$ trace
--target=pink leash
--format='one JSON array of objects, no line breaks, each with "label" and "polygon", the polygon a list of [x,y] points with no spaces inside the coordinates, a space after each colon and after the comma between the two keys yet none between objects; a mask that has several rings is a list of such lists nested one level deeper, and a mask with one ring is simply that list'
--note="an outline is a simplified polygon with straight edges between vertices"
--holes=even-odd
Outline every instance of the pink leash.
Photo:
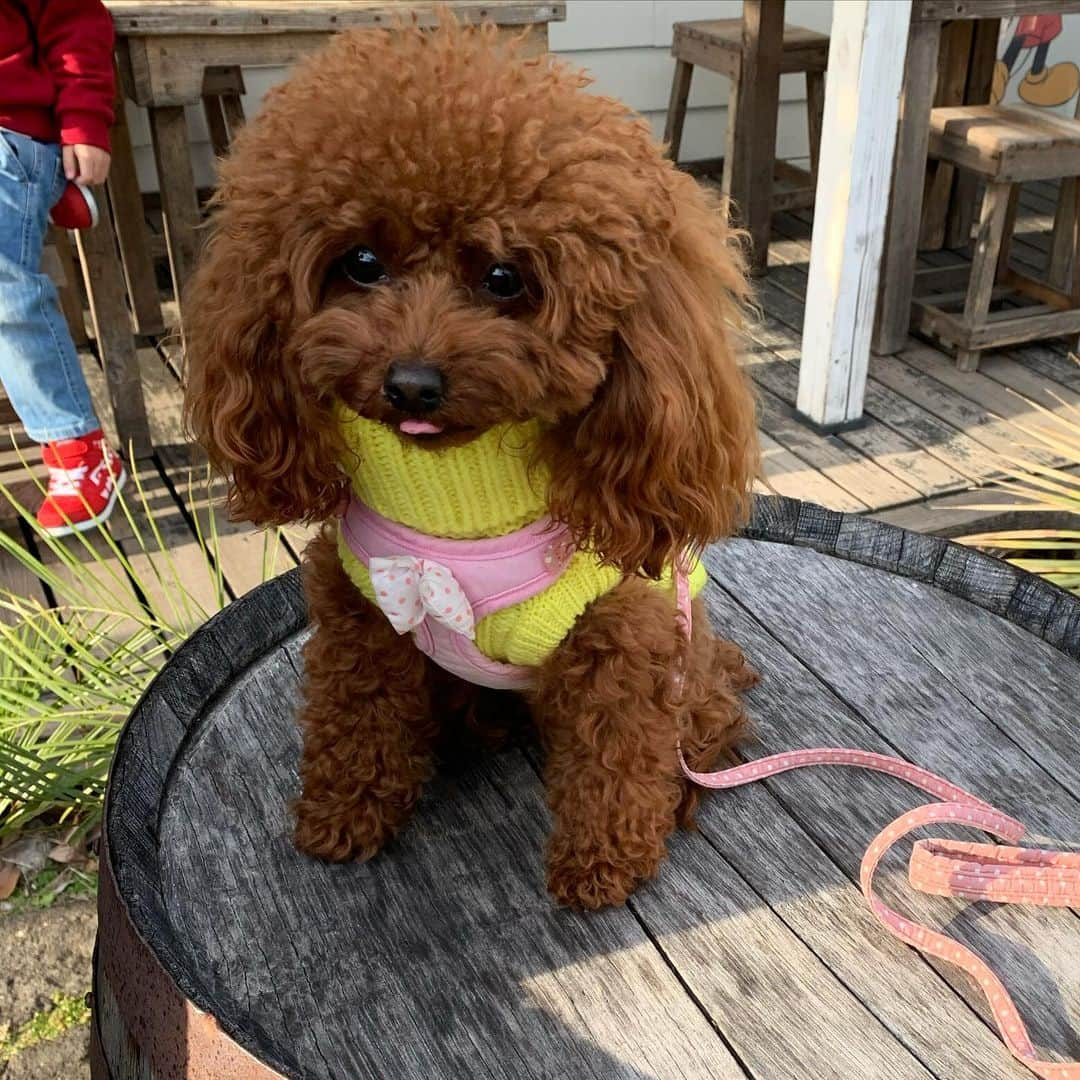
[{"label": "pink leash", "polygon": [[[686,777],[700,786],[715,789],[733,788],[795,769],[817,765],[839,765],[861,767],[892,775],[942,800],[907,811],[877,835],[861,861],[860,887],[874,915],[890,932],[913,947],[960,967],[975,979],[988,1000],[1001,1036],[1011,1053],[1035,1075],[1051,1080],[1080,1080],[1080,1062],[1056,1063],[1038,1059],[1026,1028],[1008,991],[987,964],[971,950],[941,933],[907,919],[883,903],[873,892],[873,876],[882,857],[898,840],[920,826],[935,823],[950,823],[974,827],[1011,843],[1021,840],[1026,826],[959,787],[926,770],[902,760],[877,753],[845,748],[814,748],[776,754],[716,772],[701,773],[691,770],[679,750],[679,761]],[[914,844],[909,864],[909,881],[914,888],[932,894],[966,899],[1063,907],[1080,906],[1080,854],[939,839],[921,839]],[[677,577],[678,605],[689,637],[691,623],[689,593],[684,574]]]}]

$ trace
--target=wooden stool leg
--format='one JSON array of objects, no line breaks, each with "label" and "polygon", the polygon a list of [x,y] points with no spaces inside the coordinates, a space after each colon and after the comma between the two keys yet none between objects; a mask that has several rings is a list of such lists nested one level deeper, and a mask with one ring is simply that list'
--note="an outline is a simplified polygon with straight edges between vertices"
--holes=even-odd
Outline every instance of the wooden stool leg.
[{"label": "wooden stool leg", "polygon": [[229,151],[229,134],[221,97],[217,95],[203,94],[202,102],[213,151],[216,159],[222,157]]},{"label": "wooden stool leg", "polygon": [[111,132],[112,160],[107,188],[122,260],[125,282],[133,313],[136,332],[145,336],[163,333],[164,326],[153,261],[149,251],[147,229],[130,133],[127,123],[124,101],[120,99],[115,108],[116,120]]},{"label": "wooden stool leg", "polygon": [[[1067,184],[1063,185],[1065,189],[1059,199],[1059,211],[1062,202],[1068,199],[1072,210],[1068,233],[1071,239],[1071,283],[1068,291],[1074,307],[1080,308],[1080,179],[1071,177]],[[1073,334],[1067,339],[1068,347],[1073,353],[1080,354],[1080,335]]]},{"label": "wooden stool leg", "polygon": [[[1067,291],[1069,287],[1070,264],[1074,264],[1074,224],[1077,193],[1080,188],[1077,178],[1065,178],[1061,183],[1053,226],[1048,275],[1049,284],[1062,291]],[[1077,277],[1074,270],[1073,277]]]},{"label": "wooden stool leg", "polygon": [[66,231],[49,226],[47,244],[55,253],[64,282],[56,282],[61,308],[74,344],[78,348],[86,345],[89,341],[83,315],[83,307],[79,283],[80,275],[76,272],[75,261],[69,237]]},{"label": "wooden stool leg", "polygon": [[221,102],[225,117],[230,143],[236,136],[245,121],[242,99],[239,93],[222,95]]},{"label": "wooden stool leg", "polygon": [[[736,70],[731,76],[728,100],[722,175],[722,192],[727,199],[733,200],[736,183],[735,176],[735,164],[738,151],[737,142],[737,118],[741,88],[740,70]],[[736,206],[735,210],[739,213],[743,212],[741,207]]]},{"label": "wooden stool leg", "polygon": [[196,230],[200,222],[200,213],[183,106],[150,107],[149,114],[162,203],[166,239],[177,303],[181,310],[183,292],[192,271],[196,255]]},{"label": "wooden stool leg", "polygon": [[825,96],[825,76],[823,72],[809,71],[805,74],[807,98],[809,154],[810,158],[812,179],[816,190]]},{"label": "wooden stool leg", "polygon": [[674,161],[678,160],[694,65],[690,62],[679,59],[676,63],[669,102],[664,135],[664,141],[667,146],[667,156]]},{"label": "wooden stool leg", "polygon": [[1021,185],[1013,184],[1009,196],[995,274],[995,282],[1002,282],[1008,270],[1008,261],[1015,224]]},{"label": "wooden stool leg", "polygon": [[98,352],[105,372],[116,425],[122,448],[126,452],[130,444],[135,457],[148,456],[152,451],[135,343],[125,299],[124,281],[110,214],[103,214],[97,227],[77,233],[76,239],[91,311]]},{"label": "wooden stool leg", "polygon": [[[1012,194],[1012,184],[990,181],[987,185],[981,209],[973,256],[971,277],[965,303],[963,321],[966,329],[973,330],[985,325],[997,272],[1002,240]],[[981,349],[961,348],[957,350],[957,364],[961,371],[976,371]]]}]

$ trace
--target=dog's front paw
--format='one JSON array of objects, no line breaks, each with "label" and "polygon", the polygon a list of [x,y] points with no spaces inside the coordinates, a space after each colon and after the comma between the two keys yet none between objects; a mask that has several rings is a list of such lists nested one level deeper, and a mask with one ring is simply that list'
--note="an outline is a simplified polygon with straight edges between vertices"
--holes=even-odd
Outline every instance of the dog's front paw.
[{"label": "dog's front paw", "polygon": [[644,865],[634,865],[629,862],[612,860],[601,857],[586,859],[573,855],[562,857],[548,856],[548,889],[558,903],[578,910],[596,910],[604,907],[622,905],[642,881],[655,875],[660,860]]},{"label": "dog's front paw", "polygon": [[309,855],[330,861],[366,860],[375,855],[396,832],[405,815],[387,805],[370,798],[355,799],[345,803],[337,799],[303,797],[294,805],[295,821],[294,838],[297,848]]}]

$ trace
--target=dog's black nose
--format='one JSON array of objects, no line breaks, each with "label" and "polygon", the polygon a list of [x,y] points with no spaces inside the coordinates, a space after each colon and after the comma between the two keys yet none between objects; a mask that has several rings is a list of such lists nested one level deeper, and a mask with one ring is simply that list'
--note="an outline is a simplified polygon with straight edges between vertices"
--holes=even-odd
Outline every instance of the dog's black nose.
[{"label": "dog's black nose", "polygon": [[445,396],[445,380],[440,369],[434,366],[414,361],[398,361],[391,364],[385,379],[383,389],[384,395],[393,407],[403,412],[418,413],[431,412],[441,405]]}]

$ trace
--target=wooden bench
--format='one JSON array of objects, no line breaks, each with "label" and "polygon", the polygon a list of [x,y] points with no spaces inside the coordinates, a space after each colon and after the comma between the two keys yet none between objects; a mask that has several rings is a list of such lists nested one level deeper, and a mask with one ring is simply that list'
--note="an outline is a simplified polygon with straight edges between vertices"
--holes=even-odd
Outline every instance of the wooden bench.
[{"label": "wooden bench", "polygon": [[[858,888],[860,859],[879,829],[928,797],[895,781],[853,769],[806,770],[703,799],[698,831],[678,833],[658,878],[642,887],[625,907],[587,916],[556,909],[544,891],[543,844],[550,825],[533,745],[472,758],[431,782],[411,822],[380,856],[365,864],[331,865],[302,856],[292,844],[289,802],[298,791],[300,672],[309,628],[295,570],[228,607],[174,656],[123,730],[112,770],[102,856],[91,1053],[95,1080],[158,1076],[353,1078],[690,1078],[887,1077],[892,1080],[1027,1078],[985,1021],[982,993],[964,973],[899,945],[875,922]],[[1075,841],[1080,812],[1075,703],[1080,695],[1080,600],[971,549],[787,499],[763,499],[745,536],[708,550],[705,602],[718,632],[740,643],[763,680],[748,698],[753,733],[740,752],[750,758],[802,746],[845,745],[901,755],[948,777],[1060,842]],[[939,926],[994,964],[1048,1052],[1076,1050],[1070,1019],[1080,1015],[1080,935],[1071,911],[961,904],[909,890],[892,860],[880,872],[882,890],[913,918]]]},{"label": "wooden bench", "polygon": [[[913,327],[956,349],[957,362],[962,371],[975,371],[982,349],[1080,333],[1080,275],[1074,275],[1069,292],[1008,267],[1008,256],[1020,185],[1026,181],[1060,179],[1080,176],[1080,122],[1024,107],[960,106],[932,110],[929,156],[981,176],[986,182],[967,289],[914,297]],[[916,291],[931,282],[940,288],[958,279],[937,268],[916,275]],[[1080,239],[1074,217],[1070,247],[1075,261]],[[1007,305],[991,312],[995,301]]]},{"label": "wooden bench", "polygon": [[[761,147],[760,141],[775,135],[775,122],[766,125],[742,99],[750,100],[743,82],[746,69],[744,19],[718,19],[674,23],[672,53],[676,60],[664,138],[671,158],[678,160],[694,67],[698,65],[726,76],[731,84],[727,113],[726,144],[723,169],[723,193],[733,200],[736,212],[745,214],[746,193],[740,188],[739,165],[756,150],[775,159],[775,146]],[[828,60],[829,36],[800,27],[784,24],[779,57],[779,73],[804,73],[806,82],[810,171],[780,160],[774,162],[774,179],[785,187],[773,189],[770,205],[771,213],[813,206],[824,103],[824,79]]]}]

